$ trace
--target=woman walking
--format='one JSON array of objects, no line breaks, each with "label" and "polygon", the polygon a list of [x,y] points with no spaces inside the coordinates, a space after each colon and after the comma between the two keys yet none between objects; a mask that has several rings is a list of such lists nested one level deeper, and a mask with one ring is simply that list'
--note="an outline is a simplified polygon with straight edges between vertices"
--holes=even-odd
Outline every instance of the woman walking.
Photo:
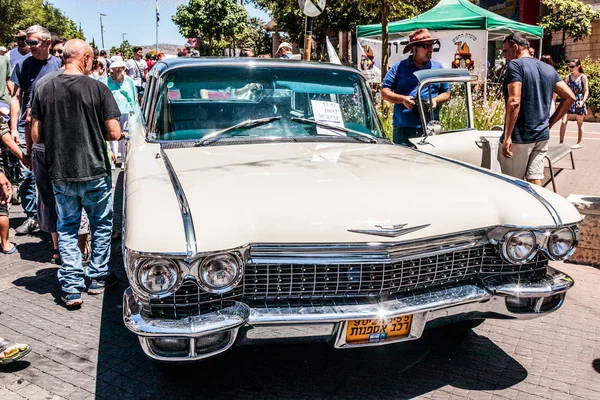
[{"label": "woman walking", "polygon": [[582,147],[581,143],[583,136],[583,118],[587,113],[586,102],[589,96],[588,78],[584,73],[580,60],[574,59],[569,62],[569,68],[571,69],[571,73],[565,78],[565,81],[576,96],[576,101],[569,109],[568,113],[563,118],[560,130],[560,143],[563,143],[566,130],[566,127],[569,117],[575,116],[578,128],[578,139],[577,144],[573,145],[571,149],[581,149]]}]

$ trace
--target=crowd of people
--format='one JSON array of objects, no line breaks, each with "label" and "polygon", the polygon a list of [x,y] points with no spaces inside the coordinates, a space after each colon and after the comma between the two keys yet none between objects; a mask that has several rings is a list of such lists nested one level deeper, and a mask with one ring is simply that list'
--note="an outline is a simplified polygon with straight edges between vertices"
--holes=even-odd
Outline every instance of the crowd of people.
[{"label": "crowd of people", "polygon": [[[135,48],[133,58],[126,61],[119,53],[110,57],[104,52],[95,52],[84,40],[74,39],[67,41],[53,38],[50,32],[42,26],[35,25],[16,34],[16,46],[5,55],[0,55],[0,71],[4,78],[0,87],[1,100],[0,137],[5,150],[0,155],[0,242],[3,255],[17,253],[17,246],[9,241],[9,208],[14,199],[13,186],[18,187],[18,196],[27,218],[16,230],[16,235],[27,235],[39,230],[50,233],[53,245],[53,253],[48,260],[60,266],[57,274],[61,289],[61,300],[68,308],[79,307],[83,302],[81,295],[85,291],[91,295],[98,294],[117,283],[117,277],[109,271],[111,240],[120,234],[113,227],[112,174],[119,154],[123,163],[127,121],[138,105],[148,71],[153,66],[143,56],[141,48]],[[29,352],[29,346],[0,338],[0,364],[14,361]]]}]

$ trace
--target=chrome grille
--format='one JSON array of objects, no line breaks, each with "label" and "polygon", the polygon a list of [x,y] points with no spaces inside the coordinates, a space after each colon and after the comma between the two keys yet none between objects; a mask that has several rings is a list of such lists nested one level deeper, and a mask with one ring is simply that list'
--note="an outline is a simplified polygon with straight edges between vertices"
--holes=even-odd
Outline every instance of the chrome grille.
[{"label": "chrome grille", "polygon": [[316,301],[332,300],[339,301],[343,299],[350,301],[383,297],[440,286],[448,286],[477,279],[489,281],[504,277],[515,277],[523,279],[545,271],[548,261],[540,252],[530,263],[515,265],[504,262],[493,245],[488,245],[427,257],[423,257],[391,263],[337,264],[248,264],[245,269],[244,278],[241,285],[231,292],[223,295],[216,295],[203,292],[194,281],[185,281],[174,295],[158,300],[151,300],[145,307],[145,311],[148,315],[165,318],[180,318],[220,310],[227,301],[235,300],[245,302],[258,307],[271,302],[283,302],[299,306],[312,304]]}]

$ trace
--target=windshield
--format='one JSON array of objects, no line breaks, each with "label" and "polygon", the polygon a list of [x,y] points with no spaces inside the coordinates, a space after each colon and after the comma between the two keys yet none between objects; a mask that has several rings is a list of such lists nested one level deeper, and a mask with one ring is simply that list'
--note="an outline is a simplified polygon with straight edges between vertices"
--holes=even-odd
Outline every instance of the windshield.
[{"label": "windshield", "polygon": [[[382,138],[381,129],[368,90],[357,73],[321,68],[304,68],[296,66],[224,66],[220,65],[178,69],[163,78],[162,89],[158,94],[151,131],[154,140],[201,140],[218,135],[220,139],[312,137],[353,137],[369,135]],[[317,123],[303,123],[298,119],[308,119]],[[325,125],[332,125],[343,129],[328,129]]]}]

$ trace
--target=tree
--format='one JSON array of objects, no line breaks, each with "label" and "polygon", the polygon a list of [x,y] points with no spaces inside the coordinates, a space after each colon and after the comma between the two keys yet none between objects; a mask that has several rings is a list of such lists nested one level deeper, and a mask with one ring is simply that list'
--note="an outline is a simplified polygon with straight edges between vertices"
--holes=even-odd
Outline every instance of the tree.
[{"label": "tree", "polygon": [[187,38],[198,38],[201,54],[212,55],[219,55],[236,36],[242,34],[245,28],[247,17],[247,13],[243,6],[239,5],[235,0],[190,0],[188,5],[178,5],[176,14],[172,18],[173,22],[177,25],[180,33]]},{"label": "tree", "polygon": [[13,34],[20,30],[36,24],[44,26],[53,33],[63,38],[78,38],[85,39],[82,31],[78,29],[74,21],[65,16],[60,10],[49,3],[44,4],[44,0],[0,0],[0,43],[7,44],[14,42]]},{"label": "tree", "polygon": [[591,28],[592,22],[600,17],[600,12],[594,12],[590,5],[586,4],[578,0],[542,0],[542,3],[551,10],[551,14],[542,17],[540,24],[544,29],[551,32],[562,31],[562,53],[564,57],[566,37],[567,35],[575,41],[582,40],[591,34]]},{"label": "tree", "polygon": [[245,28],[242,34],[238,36],[237,43],[240,47],[252,48],[256,54],[270,53],[271,49],[272,39],[270,33],[266,31],[265,22],[260,19],[255,17],[251,17],[247,21]]},{"label": "tree", "polygon": [[[358,25],[381,23],[384,16],[389,20],[396,20],[410,18],[428,10],[440,0],[328,0],[324,12],[313,20],[313,36],[318,44],[320,49],[324,49],[325,37],[328,33],[340,31],[353,33]],[[282,0],[251,0],[255,5],[261,9],[270,13],[277,23],[278,30],[286,32],[292,41],[298,43],[303,43],[305,18],[301,12],[296,1]],[[383,40],[388,40],[386,35]]]}]

